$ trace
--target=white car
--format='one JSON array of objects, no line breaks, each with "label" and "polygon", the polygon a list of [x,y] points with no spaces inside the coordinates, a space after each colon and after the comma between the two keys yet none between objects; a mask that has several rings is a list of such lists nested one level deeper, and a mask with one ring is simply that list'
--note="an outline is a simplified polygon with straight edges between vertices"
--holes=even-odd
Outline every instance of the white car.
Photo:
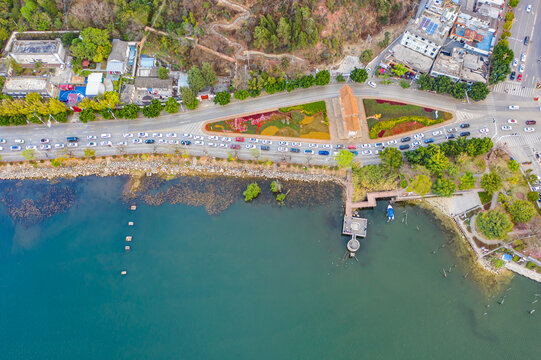
[{"label": "white car", "polygon": [[42,138],[41,140],[40,138],[40,143],[43,144],[47,144],[51,141],[47,138]]},{"label": "white car", "polygon": [[204,137],[199,135],[195,135],[194,138],[196,140],[204,140]]},{"label": "white car", "polygon": [[132,138],[133,136],[133,134],[131,133],[127,133],[123,134],[123,137],[126,138]]},{"label": "white car", "polygon": [[172,145],[179,144],[179,141],[177,140],[169,140],[168,143]]},{"label": "white car", "polygon": [[307,145],[309,146],[308,147],[312,148],[316,148],[319,146],[316,144],[311,143]]},{"label": "white car", "polygon": [[508,119],[507,122],[511,124],[516,124],[517,122],[517,120],[515,119]]},{"label": "white car", "polygon": [[154,138],[162,138],[162,134],[160,133],[153,133],[152,136]]},{"label": "white car", "polygon": [[94,135],[88,135],[87,138],[89,140],[94,140],[98,138]]},{"label": "white car", "polygon": [[64,148],[64,144],[55,144],[55,148],[59,149]]},{"label": "white car", "polygon": [[74,142],[69,142],[67,145],[67,147],[73,148],[71,147],[78,147],[78,143]]},{"label": "white car", "polygon": [[119,142],[118,141],[117,146],[127,146],[128,144],[127,142],[123,141]]},{"label": "white car", "polygon": [[447,132],[456,132],[457,130],[457,128],[451,128],[447,129]]},{"label": "white car", "polygon": [[286,141],[279,141],[279,145],[283,146],[287,146],[288,144],[288,142]]},{"label": "white car", "polygon": [[167,144],[167,140],[162,138],[163,139],[159,139],[158,142],[158,143],[163,144]]},{"label": "white car", "polygon": [[410,145],[413,147],[420,146],[421,144],[421,142],[419,141],[415,141]]},{"label": "white car", "polygon": [[489,132],[489,129],[485,127],[486,128],[483,128],[479,129],[480,134],[481,133],[485,133],[485,134]]},{"label": "white car", "polygon": [[255,138],[249,138],[248,142],[249,141],[251,143],[258,143],[259,141],[259,139]]},{"label": "white car", "polygon": [[89,142],[88,145],[90,147],[96,147],[97,145],[97,143],[95,142]]},{"label": "white car", "polygon": [[519,110],[519,106],[517,105],[509,105],[508,108],[510,110]]},{"label": "white car", "polygon": [[231,142],[232,140],[231,138],[227,137],[222,137],[221,140],[223,142]]},{"label": "white car", "polygon": [[142,140],[138,138],[134,138],[132,142],[135,144],[141,144],[142,142]]},{"label": "white car", "polygon": [[25,140],[21,139],[16,139],[13,141],[17,144],[24,144],[25,142]]},{"label": "white car", "polygon": [[526,60],[526,53],[522,53],[521,55],[521,59],[519,59],[523,62],[527,61]]},{"label": "white car", "polygon": [[524,64],[521,64],[519,68],[519,73],[523,73],[525,69],[525,68]]},{"label": "white car", "polygon": [[166,137],[171,138],[176,138],[177,136],[177,134],[175,133],[168,133],[167,132]]},{"label": "white car", "polygon": [[507,131],[511,130],[512,128],[511,126],[507,125],[503,125],[501,128],[502,130]]},{"label": "white car", "polygon": [[367,83],[370,87],[375,88],[376,88],[376,84],[374,82],[370,81],[367,82]]},{"label": "white car", "polygon": [[437,136],[442,135],[442,131],[435,131],[431,134],[433,134],[433,136]]},{"label": "white car", "polygon": [[515,67],[518,65],[518,60],[519,59],[515,58],[512,63],[512,66]]},{"label": "white car", "polygon": [[43,150],[49,150],[51,149],[51,145],[49,144],[44,144],[40,146],[40,149]]},{"label": "white car", "polygon": [[109,133],[103,133],[99,136],[103,139],[111,138],[111,134]]},{"label": "white car", "polygon": [[214,141],[218,141],[219,140],[218,136],[208,136],[208,138],[207,136],[208,140]]},{"label": "white car", "polygon": [[286,152],[289,150],[285,147],[278,147],[278,151],[281,152]]},{"label": "white car", "polygon": [[220,143],[219,146],[221,148],[228,148],[228,145],[223,143]]},{"label": "white car", "polygon": [[292,142],[291,145],[294,146],[301,146],[303,145],[299,142]]},{"label": "white car", "polygon": [[387,140],[387,145],[392,145],[397,143],[397,140],[389,140],[388,142]]},{"label": "white car", "polygon": [[37,150],[37,146],[35,145],[27,145],[26,148],[26,150]]},{"label": "white car", "polygon": [[183,137],[188,138],[192,138],[192,135],[188,133],[184,133],[183,136]]},{"label": "white car", "polygon": [[267,145],[271,145],[272,143],[272,141],[270,140],[262,140],[262,143]]},{"label": "white car", "polygon": [[362,155],[368,155],[372,154],[372,151],[370,150],[363,150],[362,153]]},{"label": "white car", "polygon": [[246,149],[255,149],[256,147],[255,145],[251,144],[247,144],[245,145]]},{"label": "white car", "polygon": [[526,10],[527,13],[530,13],[532,8],[532,6],[531,5],[527,5]]},{"label": "white car", "polygon": [[138,135],[139,138],[143,138],[148,137],[148,133],[144,132],[139,132]]},{"label": "white car", "polygon": [[376,149],[375,151],[374,149],[374,154],[376,154],[376,155],[381,153],[383,150],[381,149]]},{"label": "white car", "polygon": [[198,140],[194,142],[195,145],[202,146],[204,145],[204,142],[200,140]]},{"label": "white car", "polygon": [[[112,142],[110,141],[101,141],[100,144],[102,146],[112,146]],[[69,147],[69,144],[68,145]]]},{"label": "white car", "polygon": [[0,139],[0,143],[6,143],[7,142],[6,139]]},{"label": "white car", "polygon": [[524,130],[526,132],[533,132],[536,130],[532,127],[525,127]]},{"label": "white car", "polygon": [[329,144],[323,144],[322,147],[326,149],[330,149],[331,147],[331,145]]},{"label": "white car", "polygon": [[207,146],[212,147],[217,147],[217,144],[212,142],[208,142],[207,145]]}]

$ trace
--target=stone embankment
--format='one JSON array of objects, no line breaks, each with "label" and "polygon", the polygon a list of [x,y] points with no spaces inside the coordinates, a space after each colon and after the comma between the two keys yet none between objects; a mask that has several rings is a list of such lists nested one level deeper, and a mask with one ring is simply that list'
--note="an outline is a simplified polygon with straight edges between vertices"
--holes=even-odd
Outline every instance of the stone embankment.
[{"label": "stone embankment", "polygon": [[0,167],[0,179],[8,180],[41,179],[71,178],[87,176],[133,176],[150,175],[168,176],[183,175],[187,176],[206,175],[219,175],[235,177],[249,177],[280,178],[285,180],[308,181],[331,181],[344,184],[344,179],[336,175],[327,173],[323,170],[316,172],[311,170],[301,171],[296,168],[289,171],[280,167],[251,164],[244,164],[240,165],[234,162],[208,162],[195,160],[182,162],[173,160],[169,158],[135,159],[114,159],[108,158],[102,160],[86,161],[75,160],[61,166],[55,167],[49,164],[31,164],[26,162],[22,164],[8,164]]}]

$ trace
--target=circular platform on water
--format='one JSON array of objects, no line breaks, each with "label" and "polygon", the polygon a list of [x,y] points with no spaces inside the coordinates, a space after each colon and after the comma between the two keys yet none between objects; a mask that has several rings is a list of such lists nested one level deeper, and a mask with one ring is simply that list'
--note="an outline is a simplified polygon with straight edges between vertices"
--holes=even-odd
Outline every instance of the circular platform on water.
[{"label": "circular platform on water", "polygon": [[348,241],[347,246],[348,251],[352,252],[356,252],[360,247],[360,242],[356,239],[352,239]]}]

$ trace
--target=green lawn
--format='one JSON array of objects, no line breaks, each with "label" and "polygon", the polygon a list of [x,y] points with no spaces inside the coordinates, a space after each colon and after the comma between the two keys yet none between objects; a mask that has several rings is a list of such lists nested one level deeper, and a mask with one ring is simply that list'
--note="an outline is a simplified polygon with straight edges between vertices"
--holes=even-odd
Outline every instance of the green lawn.
[{"label": "green lawn", "polygon": [[397,105],[400,103],[392,102],[378,103],[378,99],[363,99],[363,103],[367,119],[368,118],[377,114],[381,114],[380,120],[372,118],[367,120],[369,128],[379,122],[406,116],[421,116],[436,120],[434,119],[448,120],[452,118],[452,114],[438,110],[437,115],[433,108],[431,112],[426,111],[425,108],[420,106],[409,104]]}]

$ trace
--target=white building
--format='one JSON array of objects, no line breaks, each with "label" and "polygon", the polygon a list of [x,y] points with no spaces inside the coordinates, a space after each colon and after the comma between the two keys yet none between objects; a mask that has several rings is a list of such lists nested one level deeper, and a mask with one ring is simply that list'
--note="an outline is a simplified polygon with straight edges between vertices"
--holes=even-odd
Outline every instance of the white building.
[{"label": "white building", "polygon": [[30,77],[19,76],[15,77],[10,77],[6,78],[3,86],[2,93],[14,97],[26,97],[27,94],[32,93],[37,93],[45,97],[56,97],[58,94],[58,89],[51,83],[49,78],[39,77]]},{"label": "white building", "polygon": [[59,38],[55,40],[16,40],[12,42],[11,49],[8,53],[8,56],[14,59],[19,64],[23,66],[35,66],[36,63],[40,63],[44,67],[59,67],[65,65],[65,50]]},{"label": "white building", "polygon": [[101,73],[91,73],[88,77],[87,79],[86,96],[92,97],[97,95],[102,94],[105,92],[105,87],[103,83],[103,74]]}]

